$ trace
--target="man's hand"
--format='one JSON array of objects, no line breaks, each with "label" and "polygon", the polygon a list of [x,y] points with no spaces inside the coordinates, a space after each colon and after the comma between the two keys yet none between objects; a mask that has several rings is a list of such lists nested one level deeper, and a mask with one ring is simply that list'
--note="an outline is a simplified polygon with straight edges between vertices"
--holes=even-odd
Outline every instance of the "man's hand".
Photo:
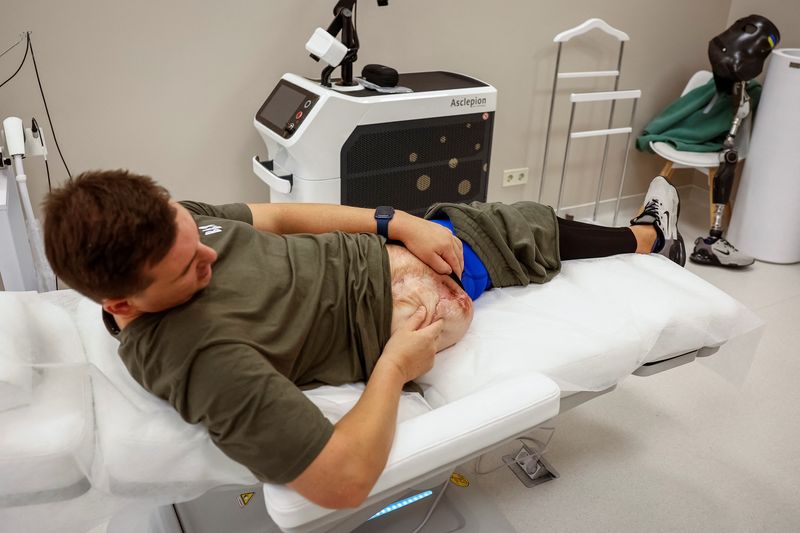
[{"label": "man's hand", "polygon": [[389,236],[404,243],[405,247],[421,260],[437,272],[441,274],[449,274],[454,271],[460,279],[464,269],[463,246],[461,240],[456,237],[446,228],[440,225],[404,212],[398,212],[395,218],[389,225]]},{"label": "man's hand", "polygon": [[377,363],[385,365],[390,364],[398,371],[404,382],[412,381],[421,375],[429,371],[433,367],[437,343],[445,323],[440,319],[430,323],[425,307],[421,306],[395,332],[388,341]]}]

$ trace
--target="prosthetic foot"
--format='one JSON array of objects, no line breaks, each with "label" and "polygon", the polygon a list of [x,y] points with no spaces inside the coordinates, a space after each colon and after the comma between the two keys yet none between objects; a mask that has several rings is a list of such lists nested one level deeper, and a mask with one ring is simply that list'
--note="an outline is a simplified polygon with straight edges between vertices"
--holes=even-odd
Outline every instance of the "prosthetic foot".
[{"label": "prosthetic foot", "polygon": [[678,221],[680,214],[680,199],[676,189],[664,176],[656,176],[651,182],[646,195],[644,207],[641,213],[630,221],[630,225],[652,224],[656,230],[657,241],[652,252],[662,254],[681,266],[685,266],[686,254],[684,240],[678,229]]},{"label": "prosthetic foot", "polygon": [[754,258],[741,252],[725,239],[721,237],[710,236],[705,238],[699,237],[695,240],[693,253],[689,256],[691,260],[696,263],[733,268],[741,268],[749,266],[755,262]]}]

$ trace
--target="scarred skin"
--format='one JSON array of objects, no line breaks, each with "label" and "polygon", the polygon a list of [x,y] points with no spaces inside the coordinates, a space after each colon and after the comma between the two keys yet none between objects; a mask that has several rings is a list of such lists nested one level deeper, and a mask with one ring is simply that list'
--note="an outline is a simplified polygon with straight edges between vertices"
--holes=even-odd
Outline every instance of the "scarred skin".
[{"label": "scarred skin", "polygon": [[390,263],[393,307],[391,330],[392,334],[422,305],[426,311],[424,326],[440,318],[444,321],[443,331],[436,344],[436,352],[440,351],[454,344],[464,336],[473,318],[473,303],[464,290],[447,275],[437,273],[405,248],[397,245],[386,245]]}]

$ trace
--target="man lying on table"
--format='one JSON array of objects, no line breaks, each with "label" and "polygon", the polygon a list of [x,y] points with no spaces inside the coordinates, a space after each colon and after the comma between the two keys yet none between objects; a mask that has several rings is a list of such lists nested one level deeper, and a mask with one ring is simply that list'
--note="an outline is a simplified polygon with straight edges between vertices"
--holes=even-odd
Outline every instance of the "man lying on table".
[{"label": "man lying on table", "polygon": [[[683,243],[677,231],[678,192],[662,177],[653,179],[643,212],[626,228],[606,228],[558,219],[550,207],[530,202],[512,204],[434,204],[424,219],[397,211],[376,223],[375,210],[331,205],[293,204],[233,204],[217,206],[171,200],[167,191],[149,178],[121,171],[86,172],[50,194],[45,205],[45,247],[54,272],[74,289],[101,304],[106,328],[120,340],[119,354],[134,379],[153,394],[169,402],[187,422],[204,424],[218,448],[266,482],[288,485],[316,504],[334,508],[358,506],[367,496],[385,466],[394,434],[401,388],[433,367],[435,353],[459,341],[473,317],[472,300],[491,287],[545,283],[559,272],[562,259],[660,251],[683,265]],[[356,406],[333,426],[299,389],[322,384],[336,385],[366,380],[367,386]]]}]

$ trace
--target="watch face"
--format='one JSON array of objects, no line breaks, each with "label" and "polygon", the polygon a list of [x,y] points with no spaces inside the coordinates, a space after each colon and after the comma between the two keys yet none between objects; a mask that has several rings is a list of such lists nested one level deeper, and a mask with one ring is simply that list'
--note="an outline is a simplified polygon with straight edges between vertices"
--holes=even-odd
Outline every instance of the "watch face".
[{"label": "watch face", "polygon": [[375,217],[378,218],[392,218],[394,214],[394,208],[389,206],[380,206],[376,208]]}]

